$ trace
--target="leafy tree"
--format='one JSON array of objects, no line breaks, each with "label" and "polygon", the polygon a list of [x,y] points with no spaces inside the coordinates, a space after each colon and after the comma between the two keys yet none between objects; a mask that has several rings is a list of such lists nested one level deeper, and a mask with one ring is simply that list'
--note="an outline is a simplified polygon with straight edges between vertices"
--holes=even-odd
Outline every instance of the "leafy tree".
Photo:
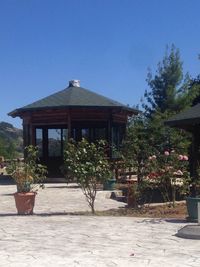
[{"label": "leafy tree", "polygon": [[0,122],[0,145],[0,157],[1,155],[8,159],[12,159],[14,157],[22,157],[23,155],[23,144],[22,146],[23,141],[22,134],[22,130],[20,129],[15,128],[12,124],[5,122]]},{"label": "leafy tree", "polygon": [[0,136],[0,156],[2,156],[7,159],[11,159],[15,157],[16,157],[16,146],[14,142],[10,140],[11,141],[7,142],[2,138]]},{"label": "leafy tree", "polygon": [[172,128],[164,125],[164,123],[170,116],[171,112],[167,111],[163,112],[164,113],[157,112],[153,115],[151,119],[148,119],[148,127],[147,125],[150,141],[151,139],[151,144],[157,152],[158,153],[162,152],[166,150],[176,150],[176,152],[180,153],[184,153],[188,152],[188,149],[191,142],[191,138],[190,134],[181,129],[176,128]]},{"label": "leafy tree", "polygon": [[137,116],[132,118],[129,122],[127,129],[126,137],[123,143],[122,152],[123,157],[126,165],[128,167],[134,167],[136,171],[138,178],[139,181],[141,181],[144,175],[145,171],[145,163],[149,156],[153,153],[154,149],[151,143],[151,140],[148,129],[147,120],[142,113]]},{"label": "leafy tree", "polygon": [[7,149],[7,158],[11,159],[16,157],[17,156],[16,149],[16,144],[14,142],[10,141],[8,144]]},{"label": "leafy tree", "polygon": [[149,156],[157,152],[156,150],[152,141],[153,141],[150,131],[151,129],[149,128],[148,121],[144,114],[140,113],[138,116],[134,117],[129,121],[127,129],[126,137],[123,143],[122,149],[122,153],[124,161],[125,166],[128,168],[134,169],[136,173],[138,182],[137,184],[130,181],[128,188],[128,206],[136,208],[141,207],[145,203],[151,199],[152,195],[152,184],[144,178],[148,175],[148,170],[146,167],[148,160]]},{"label": "leafy tree", "polygon": [[0,156],[1,156],[5,157],[6,155],[5,145],[4,141],[0,136]]},{"label": "leafy tree", "polygon": [[96,143],[89,143],[86,139],[81,139],[83,140],[77,143],[76,144],[74,140],[70,140],[67,144],[66,149],[64,153],[64,165],[62,169],[64,173],[67,180],[74,180],[78,183],[82,190],[90,207],[93,214],[95,213],[94,203],[95,201],[97,190],[97,184],[105,182],[109,178],[111,177],[110,166],[105,153],[105,141],[101,140]]}]

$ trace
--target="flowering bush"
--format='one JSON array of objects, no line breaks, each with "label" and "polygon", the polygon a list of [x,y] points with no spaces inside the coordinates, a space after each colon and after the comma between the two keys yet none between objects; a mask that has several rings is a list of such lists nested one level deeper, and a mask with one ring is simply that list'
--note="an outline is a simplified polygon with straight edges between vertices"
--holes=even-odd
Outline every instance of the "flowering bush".
[{"label": "flowering bush", "polygon": [[110,178],[112,174],[110,170],[110,166],[105,153],[106,149],[106,144],[104,140],[100,140],[95,143],[89,143],[86,139],[82,139],[81,141],[77,143],[73,140],[70,140],[67,144],[66,148],[64,152],[64,165],[62,166],[62,170],[68,182],[69,181],[76,181],[81,188],[91,209],[92,213],[95,213],[94,204],[96,196],[97,190],[97,183],[103,183]]},{"label": "flowering bush", "polygon": [[157,155],[150,156],[146,167],[148,171],[148,176],[147,174],[146,179],[155,184],[160,190],[163,197],[164,201],[173,201],[173,206],[175,205],[176,191],[177,187],[181,188],[183,194],[188,187],[189,172],[188,171],[188,155],[182,155],[178,154],[173,150],[169,151],[164,151],[164,153]]}]

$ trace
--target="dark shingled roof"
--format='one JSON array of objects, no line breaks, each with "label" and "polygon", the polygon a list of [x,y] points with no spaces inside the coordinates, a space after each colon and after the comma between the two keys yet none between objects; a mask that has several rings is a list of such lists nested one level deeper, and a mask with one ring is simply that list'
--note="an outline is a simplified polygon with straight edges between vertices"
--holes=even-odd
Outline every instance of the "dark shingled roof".
[{"label": "dark shingled roof", "polygon": [[31,111],[40,109],[57,108],[64,108],[71,107],[69,108],[86,107],[99,107],[101,108],[106,107],[110,108],[119,107],[125,110],[132,112],[133,114],[137,114],[139,111],[135,109],[129,107],[118,102],[93,92],[81,87],[80,87],[71,86],[67,88],[42,99],[25,106],[21,108],[19,108],[9,113],[8,115],[15,117],[20,113],[24,111]]},{"label": "dark shingled roof", "polygon": [[167,125],[172,126],[176,126],[181,128],[181,127],[185,128],[190,125],[194,125],[195,124],[200,123],[200,103],[196,105],[176,115],[172,117],[164,123]]}]

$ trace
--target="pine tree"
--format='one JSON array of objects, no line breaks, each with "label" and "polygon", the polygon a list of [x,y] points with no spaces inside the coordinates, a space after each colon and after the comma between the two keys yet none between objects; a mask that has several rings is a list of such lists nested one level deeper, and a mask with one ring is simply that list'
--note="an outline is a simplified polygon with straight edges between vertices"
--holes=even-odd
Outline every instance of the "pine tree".
[{"label": "pine tree", "polygon": [[147,81],[150,91],[145,90],[145,96],[146,102],[143,106],[147,115],[151,117],[155,112],[164,113],[166,110],[169,113],[176,113],[183,109],[186,104],[187,98],[184,97],[188,91],[189,81],[189,77],[187,74],[184,78],[183,71],[183,63],[180,58],[180,54],[178,49],[172,44],[170,51],[168,47],[167,48],[164,57],[162,61],[158,63],[158,67],[155,76],[149,70],[147,77]]},{"label": "pine tree", "polygon": [[179,112],[191,104],[191,98],[188,97],[190,88],[190,83],[189,74],[183,75],[183,63],[180,58],[180,54],[178,49],[172,44],[171,49],[167,48],[163,60],[158,64],[158,68],[154,77],[150,70],[147,77],[147,82],[149,86],[150,90],[145,92],[145,96],[146,102],[143,106],[145,108],[145,112],[147,119],[148,131],[150,134],[150,138],[154,147],[159,151],[175,149],[181,152],[186,152],[189,142],[188,135],[181,130],[177,129],[170,128],[164,125],[164,121],[173,115]]}]

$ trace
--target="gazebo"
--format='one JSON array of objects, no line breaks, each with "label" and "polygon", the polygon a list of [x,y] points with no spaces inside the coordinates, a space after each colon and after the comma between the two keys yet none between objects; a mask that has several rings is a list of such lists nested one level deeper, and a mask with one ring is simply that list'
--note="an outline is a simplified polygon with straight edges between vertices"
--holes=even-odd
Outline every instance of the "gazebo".
[{"label": "gazebo", "polygon": [[83,138],[93,141],[100,139],[106,139],[109,145],[109,157],[111,158],[115,157],[115,152],[120,146],[125,134],[126,124],[129,116],[138,114],[138,110],[129,107],[118,102],[80,87],[80,80],[71,80],[67,88],[26,106],[16,109],[8,114],[13,117],[20,117],[23,121],[23,132],[24,146],[31,145],[36,145],[39,149],[39,156],[42,163],[47,165],[50,176],[54,177],[59,175],[59,169],[63,162],[63,155],[64,145],[70,137],[77,141],[81,140]]},{"label": "gazebo", "polygon": [[200,103],[198,103],[190,108],[174,116],[164,123],[169,126],[180,128],[192,133],[193,140],[192,141],[192,149],[191,153],[192,157],[192,160],[190,160],[191,170],[191,176],[195,178],[198,177],[197,173],[200,166]]}]

